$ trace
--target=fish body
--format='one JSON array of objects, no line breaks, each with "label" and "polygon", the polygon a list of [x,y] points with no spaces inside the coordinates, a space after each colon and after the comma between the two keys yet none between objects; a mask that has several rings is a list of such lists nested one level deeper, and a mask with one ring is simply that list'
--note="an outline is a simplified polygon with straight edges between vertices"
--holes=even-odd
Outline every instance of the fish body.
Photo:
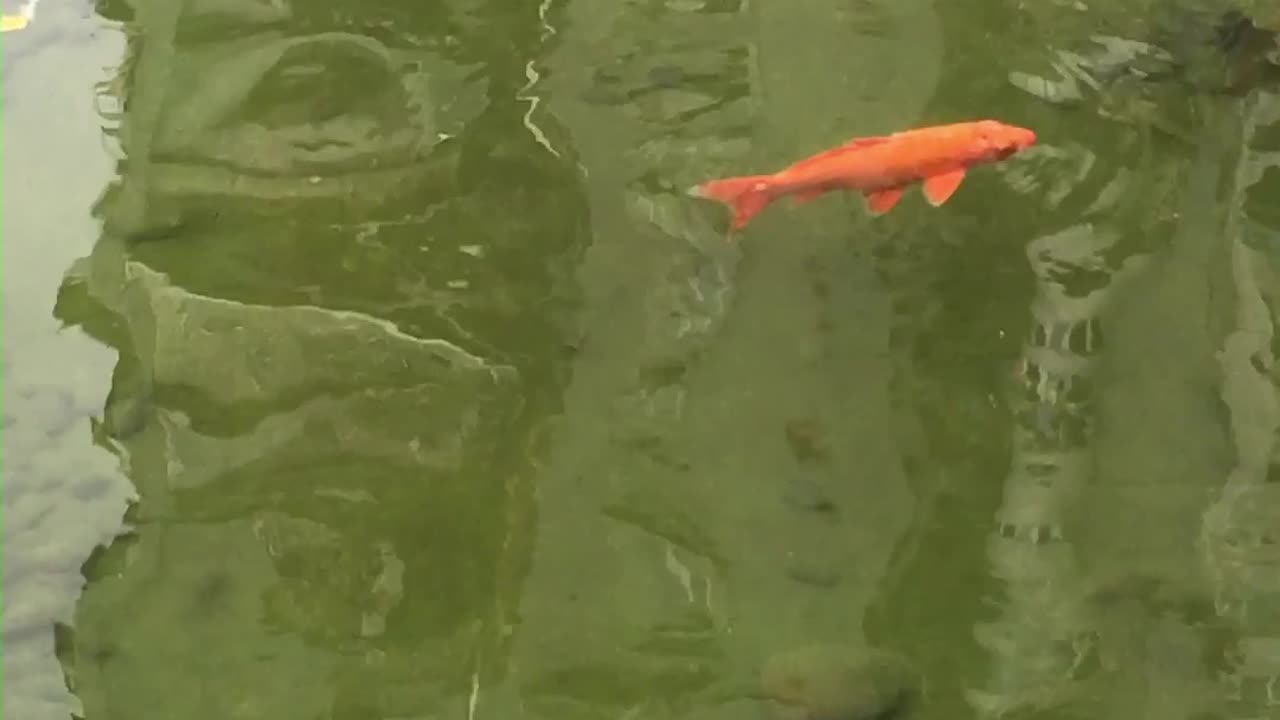
[{"label": "fish body", "polygon": [[1033,131],[989,119],[902,131],[886,136],[855,138],[843,144],[801,160],[774,173],[713,180],[691,188],[688,194],[718,201],[733,209],[732,230],[739,230],[774,199],[791,196],[797,205],[832,191],[847,190],[865,193],[869,210],[876,215],[889,211],[900,199],[907,186],[919,181],[927,199],[934,207],[946,202],[960,185],[968,168],[979,164],[997,162],[1035,143]]}]

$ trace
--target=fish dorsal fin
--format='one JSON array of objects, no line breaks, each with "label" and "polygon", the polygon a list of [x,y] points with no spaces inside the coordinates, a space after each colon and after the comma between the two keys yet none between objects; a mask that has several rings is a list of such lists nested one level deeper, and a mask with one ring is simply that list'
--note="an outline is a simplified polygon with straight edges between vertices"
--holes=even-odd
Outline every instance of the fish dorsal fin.
[{"label": "fish dorsal fin", "polygon": [[942,205],[953,195],[963,180],[966,172],[964,168],[958,168],[947,172],[931,176],[924,179],[922,188],[927,201],[934,207]]},{"label": "fish dorsal fin", "polygon": [[889,141],[891,136],[871,136],[869,137],[862,137],[850,139],[838,147],[846,149],[852,149],[881,144]]},{"label": "fish dorsal fin", "polygon": [[883,143],[889,140],[889,136],[877,136],[873,137],[855,138],[833,148],[823,151],[794,163],[789,169],[797,169],[806,168],[844,154],[851,151]]},{"label": "fish dorsal fin", "polygon": [[904,191],[902,187],[896,187],[867,193],[866,198],[868,210],[874,215],[880,215],[889,211],[901,198]]}]

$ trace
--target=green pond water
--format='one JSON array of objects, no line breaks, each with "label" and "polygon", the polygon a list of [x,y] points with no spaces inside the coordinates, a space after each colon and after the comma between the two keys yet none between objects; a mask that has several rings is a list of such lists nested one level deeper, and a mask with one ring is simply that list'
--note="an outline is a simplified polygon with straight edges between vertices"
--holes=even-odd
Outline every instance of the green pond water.
[{"label": "green pond water", "polygon": [[[983,718],[1258,719],[1280,714],[1280,383],[1274,331],[1280,279],[1280,57],[1265,33],[1225,38],[1217,20],[1231,7],[1280,24],[1269,3],[874,0],[461,0],[362,2],[263,0],[43,0],[31,26],[0,39],[0,263],[3,551],[0,715],[25,720],[526,718],[900,720]],[[853,194],[769,208],[729,243],[725,209],[683,194],[700,180],[769,170],[852,137],[982,117],[1035,128],[1040,144],[999,165],[975,168],[948,204],[932,209],[914,188],[890,214],[872,219]]]}]

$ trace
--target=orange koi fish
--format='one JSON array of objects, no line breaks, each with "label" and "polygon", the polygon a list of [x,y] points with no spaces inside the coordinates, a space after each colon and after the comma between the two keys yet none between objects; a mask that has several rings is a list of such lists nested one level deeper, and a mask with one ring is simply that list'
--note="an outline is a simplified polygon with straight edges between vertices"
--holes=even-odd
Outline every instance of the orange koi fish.
[{"label": "orange koi fish", "polygon": [[831,191],[852,190],[864,193],[869,210],[874,216],[887,212],[900,200],[907,185],[921,181],[923,193],[930,204],[936,207],[949,200],[964,178],[967,168],[978,164],[998,162],[1035,143],[1036,136],[1031,130],[991,120],[983,120],[907,130],[885,136],[858,138],[799,161],[775,173],[714,180],[693,187],[688,191],[691,196],[716,200],[733,209],[732,230],[738,230],[776,198],[790,196],[796,206]]}]

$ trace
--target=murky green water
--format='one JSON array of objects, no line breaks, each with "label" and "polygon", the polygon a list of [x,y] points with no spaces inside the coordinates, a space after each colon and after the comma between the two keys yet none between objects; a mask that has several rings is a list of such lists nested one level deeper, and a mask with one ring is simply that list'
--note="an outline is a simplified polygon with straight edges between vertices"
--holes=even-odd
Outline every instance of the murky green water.
[{"label": "murky green water", "polygon": [[[3,38],[3,713],[6,718],[696,718],[1212,718],[1264,718],[1280,712],[1280,488],[1273,468],[1280,414],[1272,309],[1280,293],[1280,94],[1269,84],[1280,51],[1220,40],[1222,4],[943,2],[928,0],[584,0],[351,3],[250,0],[79,4],[44,0],[33,25]],[[734,244],[724,241],[725,211],[682,194],[704,178],[766,170],[851,137],[984,116],[1035,128],[1041,144],[999,166],[975,169],[949,204],[931,209],[914,190],[889,216],[871,219],[854,196],[768,209]],[[1266,2],[1235,5],[1261,19],[1275,15]],[[805,654],[816,643],[846,654]]]}]

